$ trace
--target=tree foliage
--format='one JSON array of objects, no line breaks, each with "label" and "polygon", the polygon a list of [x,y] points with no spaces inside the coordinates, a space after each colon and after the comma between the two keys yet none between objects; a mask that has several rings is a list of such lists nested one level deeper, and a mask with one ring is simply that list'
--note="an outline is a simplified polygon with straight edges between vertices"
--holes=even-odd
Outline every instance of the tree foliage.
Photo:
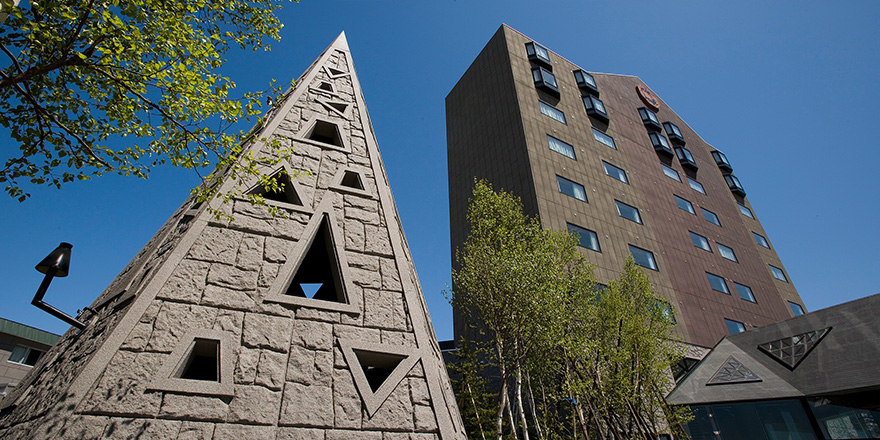
[{"label": "tree foliage", "polygon": [[[230,126],[261,113],[261,101],[278,102],[280,90],[273,85],[265,91],[233,97],[234,82],[218,73],[230,48],[269,49],[268,40],[278,38],[282,25],[274,13],[284,0],[195,0],[180,2],[161,0],[34,0],[11,9],[8,19],[0,25],[0,47],[7,61],[0,71],[0,125],[8,129],[18,150],[8,148],[4,151],[5,161],[0,167],[0,181],[9,195],[24,201],[29,195],[23,186],[44,185],[59,187],[64,183],[109,173],[146,178],[151,168],[164,163],[195,170],[213,165],[213,178],[245,179],[258,174],[259,164],[276,158],[245,157],[238,161],[249,133],[228,131]],[[198,189],[201,201],[211,196],[218,186],[209,181]]]},{"label": "tree foliage", "polygon": [[[671,384],[670,366],[682,356],[682,347],[670,334],[675,319],[667,302],[654,294],[646,276],[629,258],[619,279],[605,287],[597,284],[592,268],[577,248],[577,238],[565,231],[545,231],[537,220],[525,217],[518,197],[495,191],[485,182],[477,181],[468,213],[471,231],[458,257],[460,269],[453,274],[456,287],[451,300],[458,309],[467,313],[470,339],[462,342],[468,349],[455,371],[460,375],[457,385],[460,400],[477,395],[473,383],[483,383],[472,376],[483,374],[495,385],[493,435],[500,440],[506,435],[516,438],[652,438],[658,432],[675,431],[688,412],[668,406],[663,399]],[[462,412],[466,418],[486,414],[478,405],[478,399],[459,403],[475,407]],[[465,420],[468,425],[482,428],[481,433],[470,432],[471,438],[481,438],[488,426],[484,420]]]}]

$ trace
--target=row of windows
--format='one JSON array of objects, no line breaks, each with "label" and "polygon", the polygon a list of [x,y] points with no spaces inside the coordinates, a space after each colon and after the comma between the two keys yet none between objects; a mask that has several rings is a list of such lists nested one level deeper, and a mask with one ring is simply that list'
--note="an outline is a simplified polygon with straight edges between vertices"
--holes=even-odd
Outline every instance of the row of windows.
[{"label": "row of windows", "polygon": [[[723,277],[707,272],[706,273],[707,278],[712,289],[725,294],[730,295],[730,291],[725,279]],[[751,302],[756,303],[756,300],[750,287],[736,282],[734,282],[735,288],[741,299]]]},{"label": "row of windows", "polygon": [[[730,335],[732,335],[746,331],[745,325],[741,322],[725,318],[725,323],[728,329]],[[804,314],[804,311],[801,305],[790,301],[787,302],[794,316],[799,316]]]},{"label": "row of windows", "polygon": [[[707,238],[699,234],[689,231],[694,246],[711,253],[712,249]],[[719,253],[723,258],[736,262],[738,261],[732,248],[716,242]]]},{"label": "row of windows", "polygon": [[[691,214],[696,215],[695,208],[691,202],[679,196],[675,195],[674,194],[674,198],[678,207],[683,210]],[[700,209],[705,220],[709,222],[718,226],[722,226],[718,217],[715,213],[711,211],[701,207]]]},{"label": "row of windows", "polygon": [[[661,163],[662,172],[668,177],[679,182],[682,182],[680,175],[677,171]],[[706,193],[705,189],[701,183],[689,177],[687,177],[688,184],[691,189],[705,195]]]}]

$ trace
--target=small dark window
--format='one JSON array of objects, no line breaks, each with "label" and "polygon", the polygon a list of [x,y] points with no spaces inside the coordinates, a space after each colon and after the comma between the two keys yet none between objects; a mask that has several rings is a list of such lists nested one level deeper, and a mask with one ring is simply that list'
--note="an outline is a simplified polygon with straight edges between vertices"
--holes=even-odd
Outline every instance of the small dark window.
[{"label": "small dark window", "polygon": [[708,272],[706,272],[707,278],[709,282],[712,289],[725,294],[730,294],[728,287],[724,278]]},{"label": "small dark window", "polygon": [[306,136],[304,137],[310,140],[340,147],[343,147],[342,139],[337,125],[333,123],[321,120],[317,120]]},{"label": "small dark window", "polygon": [[208,381],[219,381],[219,341],[206,339],[195,339],[187,360],[179,377],[185,379]]},{"label": "small dark window", "polygon": [[669,139],[669,140],[682,146],[686,143],[680,130],[676,124],[669,122],[664,122],[663,125]]},{"label": "small dark window", "polygon": [[729,333],[732,335],[740,333],[746,331],[745,326],[743,323],[734,320],[724,319],[727,326]]},{"label": "small dark window", "polygon": [[802,306],[796,303],[792,302],[789,301],[788,303],[794,315],[795,316],[799,316],[804,314],[805,312]]},{"label": "small dark window", "polygon": [[691,202],[678,196],[674,196],[676,201],[677,206],[681,209],[685,211],[695,215],[695,210]]},{"label": "small dark window", "polygon": [[635,263],[639,265],[656,271],[658,268],[653,253],[647,250],[632,245],[628,245],[632,256]]},{"label": "small dark window", "polygon": [[586,110],[587,114],[594,117],[607,122],[609,119],[604,103],[599,99],[591,95],[586,95],[582,97]]},{"label": "small dark window", "polygon": [[660,131],[661,129],[661,125],[655,113],[645,107],[642,107],[638,109],[641,118],[643,122],[646,127],[653,130]]},{"label": "small dark window", "polygon": [[752,291],[751,288],[742,284],[734,282],[735,287],[741,299],[751,302],[755,303],[756,300]]},{"label": "small dark window", "polygon": [[694,246],[709,252],[712,252],[709,242],[707,238],[699,234],[693,232],[689,232]]},{"label": "small dark window", "polygon": [[683,167],[687,167],[694,171],[698,170],[698,166],[691,152],[686,148],[682,146],[679,146],[674,149],[679,160]]},{"label": "small dark window", "polygon": [[740,182],[737,177],[732,174],[724,174],[724,178],[730,190],[734,193],[744,197],[746,194]]},{"label": "small dark window", "polygon": [[638,209],[632,206],[622,202],[615,200],[615,201],[619,215],[624,218],[639,224],[643,224]]},{"label": "small dark window", "polygon": [[688,177],[688,182],[690,187],[694,190],[700,193],[705,194],[706,194],[705,190],[702,184],[693,179],[689,178]]},{"label": "small dark window", "polygon": [[681,179],[678,172],[675,170],[665,165],[661,164],[662,170],[665,175],[670,178],[679,182],[681,182]]},{"label": "small dark window", "polygon": [[577,84],[579,88],[591,94],[598,95],[599,91],[597,85],[593,76],[585,71],[579,69],[573,72]]},{"label": "small dark window", "polygon": [[557,97],[559,96],[559,91],[555,76],[552,72],[541,67],[532,68],[533,77],[536,88],[540,89]]},{"label": "small dark window", "polygon": [[331,93],[335,92],[332,84],[328,82],[325,81],[320,83],[317,88]]},{"label": "small dark window", "polygon": [[595,232],[567,222],[568,231],[577,237],[579,246],[599,252],[601,252],[597,234]]},{"label": "small dark window", "polygon": [[718,246],[719,253],[722,257],[731,261],[738,262],[733,249],[727,246],[716,242],[717,248]]},{"label": "small dark window", "polygon": [[569,196],[575,198],[584,202],[588,202],[586,194],[585,189],[582,185],[557,175],[558,188],[560,192]]},{"label": "small dark window", "polygon": [[260,195],[268,200],[302,206],[303,204],[292,183],[288,174],[284,169],[274,175],[276,186],[269,186],[257,185],[249,194]]},{"label": "small dark window", "polygon": [[783,270],[779,268],[772,265],[769,265],[771,271],[774,277],[775,278],[779,280],[784,282],[788,282],[787,278]]},{"label": "small dark window", "polygon": [[671,157],[675,155],[667,139],[660,133],[653,132],[649,134],[650,139],[655,151],[664,155]]},{"label": "small dark window", "polygon": [[360,175],[358,173],[351,171],[345,171],[343,177],[341,181],[341,185],[352,188],[363,190],[364,188]]},{"label": "small dark window", "polygon": [[751,210],[747,207],[741,204],[738,204],[739,209],[740,211],[743,215],[748,217],[754,219],[754,216]]},{"label": "small dark window", "polygon": [[43,351],[32,348],[20,346],[13,347],[13,349],[8,359],[9,362],[11,362],[29,366],[33,366],[37,363],[44,353]]},{"label": "small dark window", "polygon": [[526,48],[528,57],[530,61],[540,64],[544,66],[552,69],[552,63],[549,52],[546,48],[534,42],[530,42],[525,44]]},{"label": "small dark window", "polygon": [[756,241],[759,245],[768,249],[770,249],[770,247],[769,243],[766,239],[766,238],[761,235],[754,232],[753,231],[753,235]]},{"label": "small dark window", "polygon": [[701,210],[705,219],[705,220],[718,226],[721,226],[720,222],[716,214],[715,213],[704,208],[701,208]]},{"label": "small dark window", "polygon": [[624,183],[628,183],[628,179],[625,171],[622,169],[603,161],[603,165],[606,175],[611,177]]},{"label": "small dark window", "polygon": [[732,167],[730,163],[726,157],[722,152],[716,150],[711,153],[718,167],[724,171],[728,172],[732,171]]}]

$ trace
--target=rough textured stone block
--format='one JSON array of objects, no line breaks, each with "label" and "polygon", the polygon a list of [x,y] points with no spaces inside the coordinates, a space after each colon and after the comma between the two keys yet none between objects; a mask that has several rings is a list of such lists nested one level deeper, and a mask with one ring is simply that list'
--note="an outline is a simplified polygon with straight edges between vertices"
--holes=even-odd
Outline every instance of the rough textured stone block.
[{"label": "rough textured stone block", "polygon": [[257,286],[257,280],[259,272],[256,270],[248,270],[240,269],[234,266],[223,264],[213,264],[209,270],[207,278],[207,282],[210,284],[240,291],[246,291],[255,290]]},{"label": "rough textured stone block", "polygon": [[241,425],[235,424],[218,424],[215,427],[213,440],[242,440],[271,439],[274,435],[274,428],[270,426]]},{"label": "rough textured stone block", "polygon": [[325,429],[307,428],[301,428],[281,427],[276,430],[276,440],[325,440]]},{"label": "rough textured stone block", "polygon": [[254,381],[255,384],[263,386],[273,390],[282,390],[285,378],[287,355],[283,353],[278,353],[267,350],[262,350]]},{"label": "rough textured stone block", "polygon": [[393,254],[388,233],[384,227],[373,225],[365,225],[365,252],[385,256],[392,256]]},{"label": "rough textured stone block", "polygon": [[211,263],[203,261],[189,260],[183,260],[175,269],[168,281],[162,287],[157,294],[157,298],[166,298],[181,302],[198,303],[201,297],[201,294],[205,287],[206,277]]},{"label": "rough textured stone block", "polygon": [[363,429],[384,429],[400,431],[411,431],[414,429],[413,418],[413,406],[410,400],[408,382],[402,381],[389,396],[372,417],[365,416],[363,423]]},{"label": "rough textured stone block", "polygon": [[238,356],[234,373],[234,382],[237,384],[253,384],[255,380],[257,368],[260,358],[261,351],[257,349],[250,349],[245,347],[241,347],[238,352]]},{"label": "rough textured stone block", "polygon": [[175,438],[179,431],[181,422],[169,420],[145,419],[112,419],[108,425],[104,433],[104,438],[134,439],[139,438],[153,438],[160,439]]},{"label": "rough textured stone block", "polygon": [[326,386],[314,385],[305,385],[288,381],[285,387],[282,404],[281,417],[279,423],[285,425],[290,425],[320,427],[332,427],[334,417],[332,399],[332,389]]},{"label": "rough textured stone block", "polygon": [[334,369],[333,373],[333,388],[335,423],[336,427],[357,429],[361,428],[362,401],[354,384],[351,372],[347,369]]},{"label": "rough textured stone block", "polygon": [[437,431],[437,421],[432,407],[427,405],[413,405],[414,413],[415,429],[422,432],[431,431]]},{"label": "rough textured stone block", "polygon": [[190,249],[188,256],[190,259],[229,264],[234,264],[237,252],[239,242],[243,236],[241,232],[226,228],[207,227]]},{"label": "rough textured stone block", "polygon": [[382,432],[376,431],[360,431],[338,430],[328,430],[326,433],[326,440],[349,440],[353,439],[374,440],[382,440]]},{"label": "rough textured stone block", "polygon": [[248,293],[228,288],[212,285],[208,285],[204,291],[201,304],[211,306],[240,310],[253,310],[256,306],[256,302]]},{"label": "rough textured stone block", "polygon": [[250,235],[246,235],[241,242],[238,251],[235,265],[241,269],[258,271],[263,261],[263,246],[264,238],[260,236]]},{"label": "rough textured stone block", "polygon": [[330,350],[333,345],[333,325],[328,323],[309,321],[302,319],[296,319],[294,326],[294,334],[293,343],[315,350]]},{"label": "rough textured stone block", "polygon": [[365,326],[388,329],[401,330],[406,329],[406,321],[404,313],[402,293],[397,292],[387,292],[368,289],[364,289],[364,322]]},{"label": "rough textured stone block", "polygon": [[181,424],[179,432],[176,440],[212,440],[214,429],[214,423],[202,422],[185,421]]},{"label": "rough textured stone block", "polygon": [[162,398],[161,392],[146,392],[147,385],[157,372],[168,355],[156,353],[138,353],[119,351],[111,360],[99,382],[88,400],[86,410],[105,414],[126,415],[139,415],[154,416],[158,413]]},{"label": "rough textured stone block", "polygon": [[229,405],[229,412],[227,420],[230,423],[274,424],[278,416],[281,396],[281,392],[270,390],[261,386],[255,386],[239,385],[235,387],[235,395]]},{"label": "rough textured stone block", "polygon": [[381,266],[381,270],[380,270],[382,282],[382,289],[390,291],[403,291],[398,269],[396,263],[393,259],[382,259],[380,262]]},{"label": "rough textured stone block", "polygon": [[272,316],[254,313],[249,313],[245,315],[242,337],[242,342],[245,346],[252,347],[266,348],[281,352],[286,352],[288,348],[292,324],[292,320],[288,318]]},{"label": "rough textured stone block", "polygon": [[228,411],[228,405],[222,398],[187,394],[164,393],[160,415],[164,417],[188,420],[223,421]]}]

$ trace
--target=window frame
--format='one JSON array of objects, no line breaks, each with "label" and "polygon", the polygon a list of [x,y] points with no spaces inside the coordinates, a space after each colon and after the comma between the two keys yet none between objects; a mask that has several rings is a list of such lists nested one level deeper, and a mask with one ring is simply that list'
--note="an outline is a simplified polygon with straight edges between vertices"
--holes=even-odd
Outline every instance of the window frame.
[{"label": "window frame", "polygon": [[[548,148],[552,151],[563,156],[573,160],[577,160],[575,148],[573,145],[559,139],[547,133]],[[559,145],[566,146],[570,149],[571,155],[565,153],[570,150],[562,148],[565,151],[554,149],[554,142],[551,140],[555,140]]]},{"label": "window frame", "polygon": [[[638,265],[655,271],[659,271],[658,264],[657,266],[656,258],[652,252],[646,249],[635,246],[631,244],[628,244],[630,252],[634,262]],[[634,250],[637,250],[644,253],[643,255],[647,257],[651,265],[647,266],[640,263],[636,257]]]},{"label": "window frame", "polygon": [[[728,318],[724,318],[726,324],[730,335],[733,335],[744,332],[746,331],[745,324],[741,322],[729,319]],[[734,333],[732,329],[731,325],[733,325],[739,330]]]},{"label": "window frame", "polygon": [[715,149],[711,153],[716,164],[719,168],[723,170],[728,172],[732,171],[732,166],[724,153]]},{"label": "window frame", "polygon": [[[692,231],[688,231],[691,237],[692,242],[694,246],[710,253],[714,253],[711,247],[711,245],[707,237],[703,236]],[[701,239],[700,243],[705,243],[705,248],[697,243],[697,238]]]},{"label": "window frame", "polygon": [[[718,248],[718,252],[721,257],[726,259],[730,261],[737,262],[738,264],[738,259],[736,258],[734,250],[730,247],[720,243],[716,241],[716,245]],[[726,251],[729,251],[730,256],[726,256]]]},{"label": "window frame", "polygon": [[695,171],[699,169],[699,167],[696,162],[690,150],[683,146],[679,145],[674,148],[677,157],[681,165],[689,168]]},{"label": "window frame", "polygon": [[583,95],[582,100],[588,115],[607,121],[610,119],[607,113],[607,108],[602,100],[592,95]]},{"label": "window frame", "polygon": [[[696,215],[695,209],[693,203],[688,200],[674,194],[673,194],[676,201],[676,203],[679,208],[680,209],[693,215]],[[685,202],[690,209],[684,209],[679,202],[679,200]]]},{"label": "window frame", "polygon": [[[803,307],[803,306],[797,303],[791,301],[787,301],[791,310],[795,317],[796,316],[801,316],[805,314],[806,314],[806,312]],[[798,310],[794,310],[796,306]]]},{"label": "window frame", "polygon": [[[552,61],[550,57],[550,51],[545,47],[533,41],[525,43],[528,58],[529,60],[543,65],[547,67],[552,67]],[[538,48],[542,49],[546,55],[542,57]]]},{"label": "window frame", "polygon": [[[31,367],[35,366],[46,352],[46,351],[23,345],[15,345],[7,358],[7,362],[17,365]],[[31,358],[32,353],[36,353],[36,357],[33,359],[33,363],[27,363]],[[17,352],[20,356],[15,356]],[[14,356],[17,360],[13,360]]]},{"label": "window frame", "polygon": [[[592,129],[594,140],[610,148],[617,150],[616,144],[613,137],[593,127]],[[602,139],[606,139],[610,141],[610,145],[602,140]]]},{"label": "window frame", "polygon": [[750,208],[742,204],[738,203],[737,204],[742,215],[752,219],[755,219],[753,212]]},{"label": "window frame", "polygon": [[[615,203],[619,216],[623,218],[638,224],[643,224],[642,218],[638,208],[628,204],[615,199]],[[621,210],[621,205],[632,210],[631,212],[634,212],[635,216],[635,219],[625,216]]]},{"label": "window frame", "polygon": [[[728,286],[726,282],[725,278],[709,272],[705,272],[707,276],[707,280],[709,283],[712,290],[729,295],[731,294]],[[719,290],[713,283],[713,278],[721,282],[720,286],[725,290]]]},{"label": "window frame", "polygon": [[789,282],[785,273],[784,270],[778,267],[772,265],[768,265],[772,274],[775,279],[788,283],[790,283]]},{"label": "window frame", "polygon": [[670,121],[666,121],[662,123],[662,124],[667,136],[671,141],[676,142],[683,146],[686,142],[678,126]]},{"label": "window frame", "polygon": [[577,84],[580,89],[584,89],[592,93],[597,94],[599,93],[598,86],[593,75],[587,72],[582,69],[578,69],[573,71],[574,76]]},{"label": "window frame", "polygon": [[[752,290],[749,286],[736,282],[734,282],[735,288],[741,299],[753,303],[757,303],[756,299]],[[740,288],[744,288],[747,293],[745,297]]]},{"label": "window frame", "polygon": [[653,147],[656,152],[661,153],[667,156],[671,157],[675,155],[671,145],[664,135],[658,132],[650,132],[649,137]]},{"label": "window frame", "polygon": [[[720,227],[721,227],[720,219],[718,217],[715,213],[703,207],[700,207],[701,210],[703,214],[704,219],[708,222]],[[707,213],[711,215],[712,218],[714,218],[714,221],[710,219],[707,215]]]},{"label": "window frame", "polygon": [[[664,164],[661,164],[662,170],[664,175],[671,179],[681,183],[682,181],[678,172],[672,168]],[[671,173],[673,174],[668,174]]]},{"label": "window frame", "polygon": [[687,177],[688,183],[690,188],[695,191],[705,195],[706,194],[704,186],[699,182],[689,177]]},{"label": "window frame", "polygon": [[649,128],[658,131],[663,130],[658,117],[655,112],[651,110],[646,107],[639,107],[638,110],[641,119],[644,125]]},{"label": "window frame", "polygon": [[753,231],[752,232],[752,233],[758,245],[767,249],[771,249],[769,242],[765,237]]},{"label": "window frame", "polygon": [[[541,114],[542,114],[552,119],[565,125],[567,125],[567,120],[563,111],[547,103],[542,100],[539,100],[539,107]],[[561,119],[551,114],[555,112]]]},{"label": "window frame", "polygon": [[[605,172],[606,176],[608,176],[625,184],[629,184],[628,177],[625,170],[607,162],[603,160],[603,168]],[[608,169],[609,167],[618,172],[618,176],[610,174]],[[618,177],[622,175],[622,179]]]},{"label": "window frame", "polygon": [[[535,67],[531,69],[535,87],[543,90],[553,95],[558,97],[560,92],[559,93],[558,81],[553,73],[543,67]],[[547,81],[547,77],[552,78],[552,83]],[[535,75],[537,71],[538,75]]]},{"label": "window frame", "polygon": [[[567,229],[570,234],[575,234],[578,238],[578,246],[587,249],[597,252],[601,253],[601,245],[599,242],[598,234],[596,232],[571,223],[567,222]],[[581,232],[586,232],[588,236],[589,236],[593,239],[592,242],[595,243],[595,248],[588,246],[584,246],[582,238],[584,234]]]},{"label": "window frame", "polygon": [[[583,202],[588,204],[588,199],[585,188],[582,184],[579,183],[566,178],[556,174],[557,180],[557,187],[559,192],[567,196]],[[583,199],[579,198],[573,194],[569,194],[563,191],[562,187],[560,185],[561,181],[564,181],[572,185],[572,187],[579,187],[582,189],[584,197]]]},{"label": "window frame", "polygon": [[738,178],[734,174],[730,173],[725,173],[723,176],[731,192],[732,192],[743,197],[747,194],[746,193]]}]

